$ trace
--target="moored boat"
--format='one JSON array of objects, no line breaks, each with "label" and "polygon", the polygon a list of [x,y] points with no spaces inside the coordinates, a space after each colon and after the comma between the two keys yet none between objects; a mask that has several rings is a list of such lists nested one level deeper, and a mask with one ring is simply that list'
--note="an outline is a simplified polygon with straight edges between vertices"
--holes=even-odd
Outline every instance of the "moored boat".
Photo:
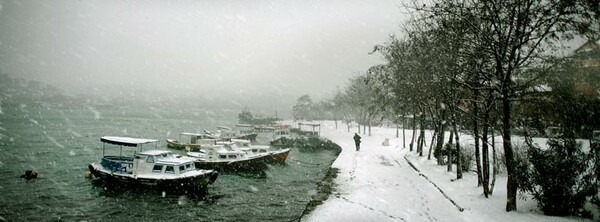
[{"label": "moored boat", "polygon": [[232,139],[231,142],[236,143],[236,146],[241,150],[246,151],[247,154],[252,155],[266,155],[271,158],[266,158],[267,163],[284,163],[287,158],[291,149],[289,148],[279,148],[266,145],[254,145],[248,140]]},{"label": "moored boat", "polygon": [[218,145],[204,146],[202,152],[188,152],[187,155],[195,159],[196,167],[202,169],[218,169],[225,172],[248,171],[258,171],[267,169],[267,164],[271,158],[269,154],[264,154],[254,155],[238,148],[234,142],[218,142]]},{"label": "moored boat", "polygon": [[251,132],[242,133],[225,126],[217,126],[217,131],[213,132],[205,130],[206,134],[211,138],[218,139],[216,140],[223,141],[228,141],[232,139],[244,139],[252,141],[255,141],[258,135],[257,133]]},{"label": "moored boat", "polygon": [[[216,139],[212,136],[205,133],[202,134],[198,133],[192,133],[184,132],[179,134],[179,140],[170,139],[166,139],[167,145],[168,148],[191,151],[199,151],[203,145],[208,145],[216,143]],[[182,142],[184,137],[187,137],[189,140],[189,142]]]},{"label": "moored boat", "polygon": [[274,131],[272,140],[277,140],[281,138],[286,138],[290,139],[292,138],[290,130],[288,128],[284,128],[282,129],[278,129]]},{"label": "moored boat", "polygon": [[[208,185],[214,183],[218,176],[218,172],[214,170],[197,169],[194,163],[194,159],[184,156],[174,154],[170,151],[156,149],[144,151],[141,145],[154,143],[157,147],[157,140],[125,137],[112,137],[106,136],[101,138],[103,145],[103,156],[100,163],[91,163],[88,167],[92,175],[114,185],[123,185],[124,187],[139,186],[146,186],[160,189],[164,191],[190,191],[192,192],[205,190]],[[120,155],[105,155],[106,144],[116,145],[120,146]],[[123,146],[140,148],[132,155],[123,155]]]}]

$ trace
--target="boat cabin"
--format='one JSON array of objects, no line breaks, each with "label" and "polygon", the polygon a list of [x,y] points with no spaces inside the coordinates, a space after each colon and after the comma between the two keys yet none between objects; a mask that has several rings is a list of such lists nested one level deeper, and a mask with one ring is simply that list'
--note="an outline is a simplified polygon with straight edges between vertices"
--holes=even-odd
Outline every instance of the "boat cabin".
[{"label": "boat cabin", "polygon": [[196,169],[192,159],[179,155],[174,155],[171,151],[161,150],[149,150],[136,154],[134,158],[133,167],[137,174],[170,174],[177,175],[182,174],[186,172],[195,170]]},{"label": "boat cabin", "polygon": [[225,161],[238,160],[247,158],[247,153],[237,147],[235,143],[229,142],[218,142],[218,145],[210,146],[206,147],[205,153],[204,160],[211,161]]},{"label": "boat cabin", "polygon": [[195,144],[206,145],[215,144],[216,140],[216,139],[205,133],[194,133],[184,132],[179,134],[179,141],[183,141],[182,138],[183,137],[189,137],[190,144]]},{"label": "boat cabin", "polygon": [[[298,129],[300,133],[306,136],[314,137],[318,137],[320,136],[320,132],[321,126],[319,123],[300,123],[302,122],[298,123]],[[303,130],[303,126],[307,126],[307,127],[312,129],[310,130]]]},{"label": "boat cabin", "polygon": [[[105,143],[120,145],[121,147],[120,155],[116,156],[104,155],[101,162],[102,167],[113,172],[132,174],[171,174],[176,175],[195,170],[193,159],[179,155],[175,155],[171,151],[163,150],[154,150],[142,151],[142,144],[151,143],[156,143],[156,140],[141,139],[124,137],[102,137],[101,141]],[[129,156],[123,155],[122,146],[135,146],[140,148],[134,154]],[[103,149],[103,155],[105,152]]]},{"label": "boat cabin", "polygon": [[216,136],[217,134],[219,138],[224,139],[228,139],[235,138],[241,136],[252,133],[253,132],[245,133],[240,132],[242,131],[232,129],[232,128],[224,126],[217,126],[217,131]]},{"label": "boat cabin", "polygon": [[235,143],[235,146],[239,149],[246,152],[248,154],[267,154],[270,148],[269,146],[259,145],[252,145],[250,141],[249,140],[235,139],[231,139],[231,143]]},{"label": "boat cabin", "polygon": [[287,130],[276,130],[275,133],[276,136],[288,136],[289,138],[290,132],[290,131],[286,129]]},{"label": "boat cabin", "polygon": [[277,129],[276,131],[275,129],[273,136],[273,140],[275,140],[283,137],[290,138],[291,138],[291,131],[288,129]]}]

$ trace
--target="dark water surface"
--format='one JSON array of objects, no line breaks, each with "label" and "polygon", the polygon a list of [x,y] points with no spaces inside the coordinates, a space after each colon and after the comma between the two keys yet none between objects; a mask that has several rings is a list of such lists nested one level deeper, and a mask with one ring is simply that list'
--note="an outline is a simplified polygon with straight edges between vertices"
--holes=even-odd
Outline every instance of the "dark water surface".
[{"label": "dark water surface", "polygon": [[[221,174],[216,183],[209,187],[207,196],[193,197],[171,194],[164,195],[158,191],[135,191],[106,189],[83,177],[89,163],[99,161],[102,154],[100,136],[126,136],[156,139],[160,141],[159,148],[167,149],[165,139],[178,137],[179,132],[200,132],[204,129],[214,130],[216,125],[234,125],[239,111],[213,111],[202,109],[182,109],[171,107],[151,107],[140,105],[119,106],[102,104],[91,105],[63,104],[8,104],[4,103],[0,115],[0,212],[0,221],[182,221],[186,220],[203,221],[288,221],[297,219],[301,216],[312,195],[316,193],[317,183],[322,180],[337,154],[333,151],[302,152],[293,148],[285,164],[270,166],[267,171],[255,173]],[[28,182],[19,177],[29,168],[39,172],[40,178]],[[262,135],[265,142],[270,135]]]}]

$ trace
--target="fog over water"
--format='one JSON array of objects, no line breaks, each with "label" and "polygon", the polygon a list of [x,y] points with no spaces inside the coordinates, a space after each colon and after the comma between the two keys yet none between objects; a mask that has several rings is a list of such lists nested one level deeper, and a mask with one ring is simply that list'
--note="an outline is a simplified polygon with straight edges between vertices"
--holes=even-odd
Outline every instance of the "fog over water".
[{"label": "fog over water", "polygon": [[[402,19],[408,17],[398,0],[363,1],[359,0],[305,1],[272,0],[262,1],[194,1],[0,1],[0,73],[51,84],[74,94],[87,94],[163,96],[168,95],[174,97],[195,95],[268,96],[279,99],[285,105],[293,104],[296,98],[307,93],[317,98],[331,94],[338,86],[342,87],[350,76],[366,71],[372,65],[384,62],[378,54],[369,55],[375,45],[387,41],[390,35],[399,32]],[[242,105],[250,105],[243,101],[236,101]]]}]

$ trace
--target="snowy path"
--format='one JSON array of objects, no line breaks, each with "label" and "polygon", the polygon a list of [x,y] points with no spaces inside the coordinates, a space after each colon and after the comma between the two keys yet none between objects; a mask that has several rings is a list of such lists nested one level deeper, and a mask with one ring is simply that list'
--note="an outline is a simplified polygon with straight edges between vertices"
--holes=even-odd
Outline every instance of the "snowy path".
[{"label": "snowy path", "polygon": [[[335,129],[333,122],[322,122],[322,136],[329,139],[342,147],[342,152],[331,166],[339,170],[332,193],[327,200],[308,215],[302,218],[303,221],[414,221],[545,221],[593,221],[577,217],[553,217],[544,215],[538,210],[536,201],[518,199],[518,210],[513,212],[504,212],[506,197],[506,176],[499,175],[494,194],[488,198],[483,197],[481,188],[476,186],[477,180],[475,172],[463,172],[463,179],[452,182],[456,175],[446,171],[446,167],[437,165],[436,160],[427,160],[427,157],[418,157],[414,152],[410,153],[407,148],[412,131],[406,130],[406,148],[402,148],[402,132],[400,138],[396,138],[396,130],[389,128],[372,128],[372,136],[362,135],[361,150],[356,153],[352,137],[356,129],[352,127],[352,132],[347,132],[346,125],[340,125],[339,129]],[[385,138],[390,138],[390,146],[381,146]],[[444,192],[448,198],[452,199],[458,206],[453,205],[440,191]],[[418,169],[424,176],[412,168],[408,161]],[[466,137],[460,140],[464,142],[472,139]],[[431,138],[427,136],[425,141],[429,142]],[[459,207],[465,209],[461,213]]]},{"label": "snowy path", "polygon": [[346,128],[335,129],[331,126],[325,125],[321,136],[331,140],[341,146],[343,151],[332,166],[340,170],[335,181],[337,186],[328,200],[303,219],[307,221],[465,221],[465,216],[430,183],[409,166],[403,157],[408,150],[399,145],[381,146],[381,142],[385,139],[396,135],[386,135],[382,132],[374,133],[371,137],[363,136],[361,150],[356,152],[352,138],[353,132],[348,133]]}]

